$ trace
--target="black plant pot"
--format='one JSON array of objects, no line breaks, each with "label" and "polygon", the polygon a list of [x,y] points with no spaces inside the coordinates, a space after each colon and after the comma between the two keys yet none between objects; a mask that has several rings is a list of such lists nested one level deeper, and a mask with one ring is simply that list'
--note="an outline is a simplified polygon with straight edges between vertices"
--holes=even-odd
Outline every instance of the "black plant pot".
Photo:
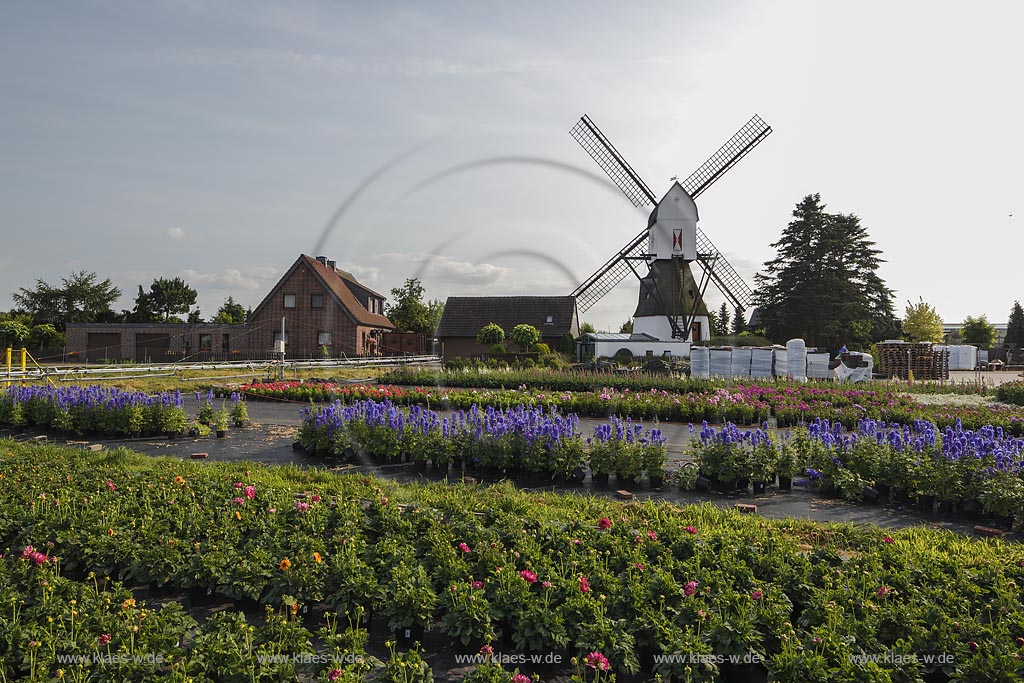
[{"label": "black plant pot", "polygon": [[881,496],[880,491],[873,487],[865,487],[863,494],[863,500],[868,503],[874,503],[878,502]]},{"label": "black plant pot", "polygon": [[255,613],[260,611],[261,605],[258,600],[247,597],[233,599],[233,602],[235,609],[246,613]]},{"label": "black plant pot", "polygon": [[1007,530],[1011,530],[1013,526],[1014,518],[1012,515],[993,514],[991,517],[993,526],[1000,529]]},{"label": "black plant pot", "polygon": [[972,518],[977,518],[982,511],[982,505],[975,499],[968,499],[963,502],[962,507],[962,512],[965,517]]},{"label": "black plant pot", "polygon": [[695,481],[695,489],[698,491],[710,491],[712,487],[713,483],[711,479],[702,475],[698,475]]},{"label": "black plant pot", "polygon": [[292,445],[293,451],[300,452],[306,449],[304,447],[303,445],[300,441],[294,441]]},{"label": "black plant pot", "polygon": [[413,625],[404,629],[400,629],[395,635],[399,646],[407,647],[412,645],[417,642],[422,644],[424,639],[424,627],[421,625]]},{"label": "black plant pot", "polygon": [[151,580],[148,584],[150,595],[154,597],[164,597],[174,593],[173,587],[167,584],[160,585],[156,580]]},{"label": "black plant pot", "polygon": [[768,679],[768,672],[766,667],[760,663],[738,663],[724,662],[720,667],[721,680],[725,683],[767,683]]},{"label": "black plant pot", "polygon": [[933,511],[935,504],[935,495],[920,495],[917,501],[918,506],[922,511],[929,512]]},{"label": "black plant pot", "polygon": [[415,471],[422,472],[426,472],[427,468],[427,460],[415,460],[414,467]]},{"label": "black plant pot", "polygon": [[735,490],[740,491],[748,491],[750,484],[749,479],[745,478],[737,478],[735,481]]},{"label": "black plant pot", "polygon": [[571,472],[568,477],[568,484],[579,484],[583,482],[585,478],[586,474],[582,467],[576,467]]},{"label": "black plant pot", "polygon": [[189,603],[191,607],[200,607],[212,605],[215,601],[214,592],[212,588],[200,586],[195,586],[188,589],[187,595]]},{"label": "black plant pot", "polygon": [[662,488],[664,481],[663,476],[650,476],[650,485],[652,489],[658,489]]},{"label": "black plant pot", "polygon": [[780,491],[790,491],[792,488],[792,477],[785,477],[780,475],[778,478],[779,485],[778,487]]},{"label": "black plant pot", "polygon": [[609,482],[610,474],[602,472],[593,473],[593,481],[596,485],[603,486],[607,486]]},{"label": "black plant pot", "polygon": [[220,430],[220,429],[216,431],[216,435],[218,439],[222,439],[226,437],[227,431],[228,430]]},{"label": "black plant pot", "polygon": [[342,454],[345,459],[353,459],[355,456],[355,451],[350,445],[344,449]]}]

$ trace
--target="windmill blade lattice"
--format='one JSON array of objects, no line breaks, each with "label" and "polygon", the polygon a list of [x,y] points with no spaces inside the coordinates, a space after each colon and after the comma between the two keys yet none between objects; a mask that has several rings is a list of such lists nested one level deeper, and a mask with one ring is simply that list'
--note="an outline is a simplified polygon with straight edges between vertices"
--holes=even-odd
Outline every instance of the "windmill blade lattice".
[{"label": "windmill blade lattice", "polygon": [[729,299],[735,308],[748,309],[753,300],[753,293],[747,284],[699,227],[696,233],[697,242],[698,261],[716,287]]},{"label": "windmill blade lattice", "polygon": [[606,263],[580,285],[572,294],[576,299],[578,311],[581,315],[588,310],[616,286],[621,281],[635,271],[629,261],[646,261],[646,251],[648,236],[648,231],[644,230],[628,243]]},{"label": "windmill blade lattice", "polygon": [[657,203],[657,199],[651,190],[587,115],[584,115],[570,131],[570,134],[597,163],[636,207]]},{"label": "windmill blade lattice", "polygon": [[715,153],[684,181],[680,185],[695,199],[772,132],[771,128],[756,114]]}]

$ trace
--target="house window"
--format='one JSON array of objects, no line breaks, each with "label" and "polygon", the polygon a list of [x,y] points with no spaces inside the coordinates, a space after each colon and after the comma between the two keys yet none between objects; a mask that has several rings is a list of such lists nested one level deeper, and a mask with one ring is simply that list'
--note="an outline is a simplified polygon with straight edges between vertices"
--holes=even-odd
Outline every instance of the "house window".
[{"label": "house window", "polygon": [[318,345],[323,346],[332,346],[332,332],[318,332]]},{"label": "house window", "polygon": [[205,351],[209,351],[212,346],[212,334],[199,334],[199,346],[200,350]]},{"label": "house window", "polygon": [[553,317],[552,315],[548,315],[546,318],[546,320],[545,324],[553,324]]},{"label": "house window", "polygon": [[284,294],[284,308],[296,308],[296,294]]},{"label": "house window", "polygon": [[317,294],[311,294],[310,306],[314,309],[322,309],[324,305],[324,296],[321,292]]}]

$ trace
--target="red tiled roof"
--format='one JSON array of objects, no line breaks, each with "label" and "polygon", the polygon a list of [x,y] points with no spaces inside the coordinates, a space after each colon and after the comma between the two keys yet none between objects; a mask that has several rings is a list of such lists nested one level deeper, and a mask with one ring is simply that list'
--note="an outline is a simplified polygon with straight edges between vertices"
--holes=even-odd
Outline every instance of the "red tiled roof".
[{"label": "red tiled roof", "polygon": [[372,313],[362,306],[350,289],[345,280],[349,278],[359,286],[368,291],[372,291],[361,285],[349,273],[347,278],[311,257],[303,254],[301,258],[306,264],[323,282],[359,324],[384,328],[393,329],[393,324],[383,315]]}]

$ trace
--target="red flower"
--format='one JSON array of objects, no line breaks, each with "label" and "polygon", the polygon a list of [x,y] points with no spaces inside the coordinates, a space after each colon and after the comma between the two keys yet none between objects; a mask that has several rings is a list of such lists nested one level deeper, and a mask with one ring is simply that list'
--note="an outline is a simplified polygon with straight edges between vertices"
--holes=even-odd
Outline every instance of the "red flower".
[{"label": "red flower", "polygon": [[684,593],[686,597],[690,597],[694,595],[698,586],[698,582],[692,580],[687,582],[684,586]]},{"label": "red flower", "polygon": [[877,590],[875,595],[879,598],[885,598],[891,593],[892,589],[882,584]]},{"label": "red flower", "polygon": [[462,552],[467,553],[471,552],[471,548],[467,544],[463,542],[458,545],[459,548]]},{"label": "red flower", "polygon": [[589,583],[587,578],[583,576],[579,576],[579,587],[581,592],[584,593],[590,592],[590,588]]},{"label": "red flower", "polygon": [[611,668],[608,659],[602,654],[598,652],[592,652],[585,657],[584,661],[587,666],[596,670],[603,671],[607,671]]},{"label": "red flower", "polygon": [[494,651],[492,645],[486,644],[479,649],[479,654],[483,655],[488,656],[492,655]]},{"label": "red flower", "polygon": [[605,530],[609,529],[612,525],[612,521],[606,517],[601,517],[598,522],[598,528],[601,530]]},{"label": "red flower", "polygon": [[527,570],[522,570],[520,573],[521,578],[529,583],[537,583],[537,576],[534,572]]},{"label": "red flower", "polygon": [[112,637],[108,634],[103,634],[98,637],[98,642],[99,646],[106,646],[110,641]]},{"label": "red flower", "polygon": [[972,640],[973,641],[968,641],[968,645],[971,651],[973,652],[977,652],[979,647],[977,643],[976,642]]},{"label": "red flower", "polygon": [[328,681],[332,682],[339,678],[343,673],[341,669],[333,669],[328,672],[327,677]]},{"label": "red flower", "polygon": [[887,536],[883,536],[882,540],[884,543],[889,544],[894,543],[894,539],[890,536],[886,535]]},{"label": "red flower", "polygon": [[763,598],[763,594],[761,590],[754,590],[751,594],[751,598],[756,601],[758,601],[762,599]]},{"label": "red flower", "polygon": [[689,532],[688,533],[696,535],[699,531],[694,527],[689,525],[685,527],[685,531]]}]

